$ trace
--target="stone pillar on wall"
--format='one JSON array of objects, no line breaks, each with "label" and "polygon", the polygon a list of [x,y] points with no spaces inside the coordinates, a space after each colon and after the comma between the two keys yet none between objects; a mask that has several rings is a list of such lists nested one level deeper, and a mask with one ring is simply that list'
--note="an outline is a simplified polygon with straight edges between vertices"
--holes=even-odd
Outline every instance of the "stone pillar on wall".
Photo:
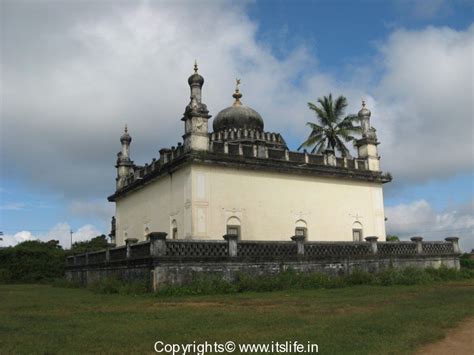
[{"label": "stone pillar on wall", "polygon": [[326,149],[324,152],[324,154],[326,165],[335,166],[337,165],[335,153],[333,149]]},{"label": "stone pillar on wall", "polygon": [[294,235],[296,236],[292,236],[291,239],[296,242],[297,248],[297,254],[300,255],[304,255],[304,246],[305,236],[303,235]]},{"label": "stone pillar on wall", "polygon": [[423,253],[422,242],[423,238],[420,236],[415,236],[411,238],[411,241],[416,243],[416,249],[418,254],[422,254]]},{"label": "stone pillar on wall", "polygon": [[444,239],[447,241],[453,244],[454,253],[457,254],[461,254],[461,250],[459,246],[459,238],[457,237],[449,237]]},{"label": "stone pillar on wall", "polygon": [[152,232],[147,235],[147,237],[150,241],[150,255],[153,257],[166,255],[166,241],[167,233],[163,232]]},{"label": "stone pillar on wall", "polygon": [[373,254],[377,254],[378,252],[377,243],[378,237],[374,236],[368,236],[370,237],[366,237],[365,240],[370,243],[371,250]]},{"label": "stone pillar on wall", "polygon": [[236,234],[227,234],[222,237],[228,242],[228,248],[229,256],[232,257],[236,257],[237,255],[237,245],[238,235]]},{"label": "stone pillar on wall", "polygon": [[132,256],[131,253],[131,246],[132,244],[136,244],[138,241],[138,239],[134,238],[127,238],[126,240],[125,238],[126,250],[126,258],[128,259]]}]

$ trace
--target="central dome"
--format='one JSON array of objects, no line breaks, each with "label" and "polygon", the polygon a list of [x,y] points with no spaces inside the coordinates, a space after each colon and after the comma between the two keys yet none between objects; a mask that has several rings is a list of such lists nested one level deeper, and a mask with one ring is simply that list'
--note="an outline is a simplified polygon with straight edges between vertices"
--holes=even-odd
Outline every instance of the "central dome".
[{"label": "central dome", "polygon": [[264,127],[264,123],[260,114],[253,109],[242,104],[240,100],[242,95],[239,91],[238,85],[240,82],[238,81],[235,93],[232,95],[235,99],[233,105],[224,109],[218,113],[213,121],[213,128],[214,132],[232,129],[247,129],[263,131]]}]

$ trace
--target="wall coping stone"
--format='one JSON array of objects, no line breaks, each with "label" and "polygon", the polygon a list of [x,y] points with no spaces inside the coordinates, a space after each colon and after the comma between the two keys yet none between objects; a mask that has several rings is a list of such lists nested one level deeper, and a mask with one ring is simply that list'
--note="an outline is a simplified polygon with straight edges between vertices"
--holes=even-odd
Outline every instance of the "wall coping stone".
[{"label": "wall coping stone", "polygon": [[138,243],[138,239],[136,238],[126,238],[125,241],[126,245],[129,245]]},{"label": "wall coping stone", "polygon": [[154,239],[157,239],[162,240],[166,239],[167,235],[169,235],[165,232],[152,232],[148,234],[147,237],[150,241]]}]

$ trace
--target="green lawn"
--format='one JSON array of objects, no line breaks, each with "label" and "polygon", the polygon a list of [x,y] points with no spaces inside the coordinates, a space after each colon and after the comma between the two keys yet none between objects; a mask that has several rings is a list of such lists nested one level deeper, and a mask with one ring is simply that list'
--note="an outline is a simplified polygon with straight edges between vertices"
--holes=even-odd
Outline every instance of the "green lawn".
[{"label": "green lawn", "polygon": [[64,354],[87,353],[152,353],[155,341],[182,343],[209,341],[248,343],[294,340],[317,343],[321,354],[367,354],[410,353],[423,344],[438,340],[462,319],[474,314],[474,280],[460,282],[440,283],[422,286],[395,286],[391,287],[363,286],[324,290],[301,290],[265,293],[246,293],[214,296],[168,297],[113,295],[96,294],[84,289],[57,288],[44,285],[0,285],[0,354],[19,353]]}]

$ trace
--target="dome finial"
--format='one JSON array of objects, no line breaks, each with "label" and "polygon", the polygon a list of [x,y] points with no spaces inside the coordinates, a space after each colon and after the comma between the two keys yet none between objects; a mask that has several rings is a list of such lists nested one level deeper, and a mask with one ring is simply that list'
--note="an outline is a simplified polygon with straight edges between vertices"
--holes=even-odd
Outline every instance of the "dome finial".
[{"label": "dome finial", "polygon": [[242,94],[240,92],[239,85],[241,84],[241,80],[238,78],[236,78],[236,86],[234,94],[232,95],[235,100],[233,106],[241,106],[242,104],[240,100],[240,99],[242,96]]},{"label": "dome finial", "polygon": [[123,143],[121,144],[127,143],[128,145],[131,141],[131,137],[128,132],[128,127],[126,123],[124,127],[124,132],[120,138],[120,141]]},{"label": "dome finial", "polygon": [[197,73],[198,73],[198,66],[197,61],[195,58],[194,65],[194,72]]},{"label": "dome finial", "polygon": [[362,103],[362,107],[358,113],[358,116],[361,117],[369,117],[371,116],[371,112],[370,110],[366,108],[366,102],[364,98],[361,98]]}]

